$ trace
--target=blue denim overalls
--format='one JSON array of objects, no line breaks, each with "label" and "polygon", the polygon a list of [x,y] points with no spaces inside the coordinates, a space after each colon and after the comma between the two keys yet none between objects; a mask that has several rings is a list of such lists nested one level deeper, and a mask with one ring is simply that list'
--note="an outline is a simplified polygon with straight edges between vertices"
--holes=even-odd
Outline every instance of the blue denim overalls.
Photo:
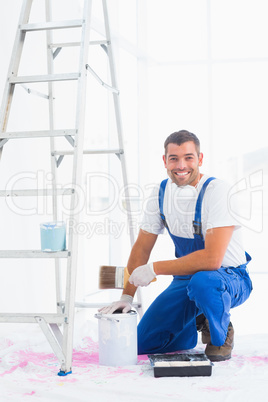
[{"label": "blue denim overalls", "polygon": [[[193,275],[174,276],[173,280],[167,289],[158,296],[145,313],[138,326],[138,354],[155,353],[165,353],[194,348],[197,343],[196,317],[203,313],[209,321],[212,345],[221,346],[225,341],[230,320],[230,309],[243,303],[250,296],[252,285],[246,269],[247,264],[252,258],[246,253],[247,262],[237,267],[220,268],[214,271],[200,271]],[[166,223],[163,208],[165,190],[168,179],[162,181],[159,191],[159,207],[161,217],[175,245],[175,256],[179,258],[197,250],[204,249],[204,241],[202,233],[201,214],[203,198],[208,184],[215,178],[209,177],[203,185],[196,202],[195,217],[193,222],[194,234],[194,239],[178,237],[171,233]]]}]

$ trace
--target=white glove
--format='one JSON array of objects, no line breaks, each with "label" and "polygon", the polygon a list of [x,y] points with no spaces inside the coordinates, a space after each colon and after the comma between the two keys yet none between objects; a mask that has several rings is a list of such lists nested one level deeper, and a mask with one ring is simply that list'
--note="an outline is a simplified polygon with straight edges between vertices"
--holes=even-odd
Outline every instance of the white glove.
[{"label": "white glove", "polygon": [[140,286],[148,286],[156,276],[156,275],[153,268],[153,262],[149,264],[143,265],[136,268],[132,273],[129,279],[129,282],[137,287]]},{"label": "white glove", "polygon": [[132,307],[133,297],[129,295],[125,294],[123,294],[120,299],[119,301],[114,302],[109,306],[104,307],[98,310],[100,313],[105,314],[111,314],[118,309],[123,309],[122,312],[125,313],[129,312],[130,311]]}]

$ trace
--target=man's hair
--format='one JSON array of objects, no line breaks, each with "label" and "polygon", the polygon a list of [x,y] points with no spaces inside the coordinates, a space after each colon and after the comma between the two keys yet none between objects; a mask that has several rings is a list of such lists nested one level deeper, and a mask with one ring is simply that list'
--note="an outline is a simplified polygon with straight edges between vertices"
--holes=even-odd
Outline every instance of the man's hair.
[{"label": "man's hair", "polygon": [[200,152],[200,142],[196,135],[186,130],[180,130],[180,131],[170,134],[165,141],[164,145],[165,149],[165,154],[167,154],[167,148],[170,143],[176,144],[180,146],[182,144],[186,142],[190,141],[194,142],[198,156],[199,156]]}]

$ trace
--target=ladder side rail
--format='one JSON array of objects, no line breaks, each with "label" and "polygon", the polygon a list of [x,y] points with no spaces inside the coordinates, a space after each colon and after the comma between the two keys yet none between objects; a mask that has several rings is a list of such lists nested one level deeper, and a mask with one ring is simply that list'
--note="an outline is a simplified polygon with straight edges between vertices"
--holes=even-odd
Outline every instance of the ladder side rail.
[{"label": "ladder side rail", "polygon": [[[10,84],[9,79],[12,75],[17,75],[21,58],[25,37],[26,33],[21,31],[19,27],[22,23],[27,23],[29,19],[32,3],[33,0],[24,0],[19,19],[17,31],[15,38],[11,57],[7,75],[7,78],[3,94],[1,107],[0,114],[0,139],[1,137],[1,133],[5,132],[7,127],[10,110],[14,92],[15,86]],[[3,149],[1,146],[0,153],[0,160],[1,158]],[[4,145],[5,141],[1,144]]]},{"label": "ladder side rail", "polygon": [[[83,143],[84,137],[85,114],[86,98],[87,71],[85,67],[88,59],[90,30],[91,16],[92,0],[85,0],[84,5],[84,14],[83,18],[85,22],[82,29],[81,38],[80,58],[79,63],[79,70],[81,73],[78,82],[76,113],[76,123],[77,133],[75,137],[73,164],[72,182],[76,192],[71,197],[71,207],[70,218],[75,222],[79,222],[79,210],[74,214],[76,206],[76,195],[79,196],[79,190],[81,190],[82,178]],[[72,256],[68,259],[67,266],[66,289],[66,297],[65,312],[69,319],[68,323],[64,324],[63,337],[63,350],[66,357],[66,364],[62,366],[62,371],[67,372],[71,371],[72,358],[73,336],[74,313],[75,307],[76,274],[77,270],[78,237],[72,226],[69,230],[69,249]]]},{"label": "ladder side rail", "polygon": [[[108,15],[107,0],[102,0],[103,6],[103,10],[105,26],[105,30],[107,43],[107,52],[109,60],[110,68],[112,88],[113,87],[118,89],[115,67],[113,52],[111,41],[111,36]],[[126,163],[125,159],[125,155],[123,152],[120,156],[120,160],[122,165],[122,169],[123,181],[125,193],[125,198],[130,236],[131,248],[134,244],[134,227],[132,217],[129,191],[128,184]],[[119,97],[119,93],[113,92],[113,97],[116,120],[119,146],[123,150],[123,135],[121,113]],[[137,309],[139,314],[141,318],[143,314],[142,301],[142,296],[140,286],[136,293],[139,307]]]},{"label": "ladder side rail", "polygon": [[[52,156],[55,149],[55,139],[52,137],[50,137],[50,150],[51,152],[50,161],[52,176],[52,202],[53,220],[57,221],[58,217],[58,213],[57,190],[56,186],[57,180],[57,173],[55,157]],[[54,259],[55,269],[55,277],[56,293],[57,311],[59,314],[62,310],[59,304],[62,299],[61,284],[62,277],[61,279],[60,265],[61,263],[59,259]],[[54,82],[48,82],[48,93],[49,97],[48,101],[49,117],[49,130],[54,130],[54,117],[55,113],[54,96]],[[54,74],[53,51],[51,48],[51,43],[53,43],[53,33],[51,30],[47,30],[46,33],[47,55],[47,66],[48,74]],[[45,7],[46,23],[52,21],[52,14],[51,1],[47,0],[45,2]]]},{"label": "ladder side rail", "polygon": [[[108,13],[107,4],[106,0],[102,0],[104,17],[106,38],[108,43],[107,48],[107,52],[109,60],[111,78],[112,88],[118,88],[115,67],[112,45],[111,44],[111,38],[109,22],[108,17]],[[120,158],[122,165],[123,182],[124,186],[126,201],[127,214],[129,226],[131,247],[134,243],[134,234],[132,218],[129,192],[127,176],[125,156],[123,152],[120,156]],[[117,129],[118,136],[119,148],[123,149],[123,131],[122,126],[121,111],[119,97],[119,93],[113,92],[113,98],[115,113]]]}]

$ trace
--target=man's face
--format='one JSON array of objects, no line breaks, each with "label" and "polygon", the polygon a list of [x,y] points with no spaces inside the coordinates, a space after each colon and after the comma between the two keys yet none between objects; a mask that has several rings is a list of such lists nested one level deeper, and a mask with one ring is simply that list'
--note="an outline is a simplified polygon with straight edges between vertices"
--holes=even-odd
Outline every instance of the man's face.
[{"label": "man's face", "polygon": [[168,174],[172,181],[179,186],[183,186],[190,185],[194,186],[198,183],[200,176],[199,172],[199,168],[202,164],[203,159],[203,155],[201,152],[198,156],[194,142],[189,141],[179,145],[172,143],[168,145],[167,150],[167,154],[163,156],[164,163]]}]

